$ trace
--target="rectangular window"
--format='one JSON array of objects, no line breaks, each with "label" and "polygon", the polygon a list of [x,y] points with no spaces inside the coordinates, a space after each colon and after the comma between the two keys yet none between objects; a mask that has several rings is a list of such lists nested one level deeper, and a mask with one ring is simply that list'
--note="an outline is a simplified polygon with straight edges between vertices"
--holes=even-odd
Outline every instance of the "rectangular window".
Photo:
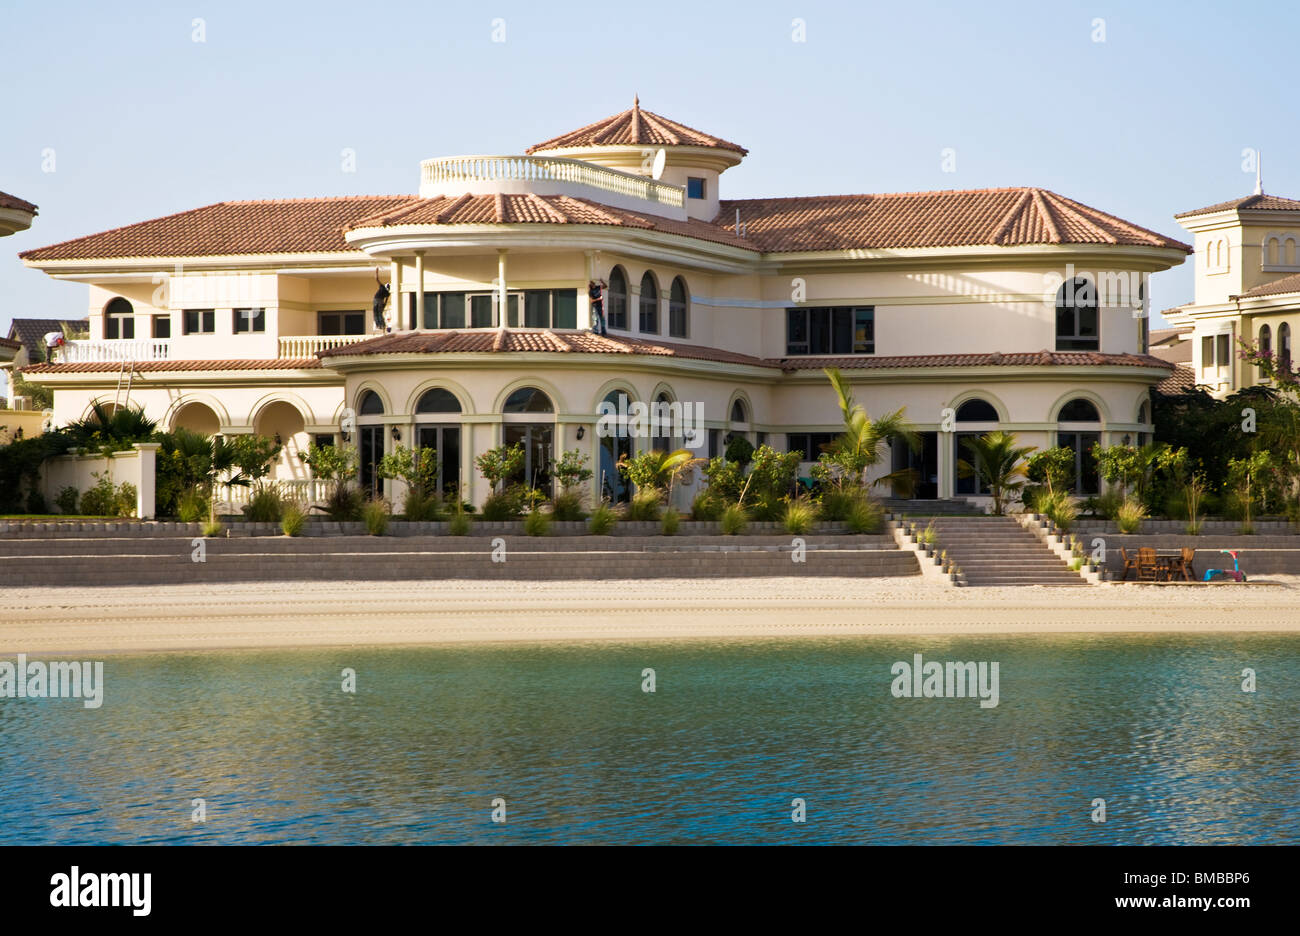
[{"label": "rectangular window", "polygon": [[559,289],[553,291],[553,303],[552,326],[559,329],[573,329],[577,327],[577,289]]},{"label": "rectangular window", "polygon": [[107,315],[104,321],[105,338],[130,340],[134,338],[134,317],[126,315]]},{"label": "rectangular window", "polygon": [[314,437],[314,442],[317,446],[322,448],[331,447],[334,445],[334,438],[333,434],[316,434]]},{"label": "rectangular window", "polygon": [[365,320],[366,313],[362,311],[343,311],[341,312],[318,312],[318,335],[325,336],[350,335],[365,335]]},{"label": "rectangular window", "polygon": [[232,309],[233,319],[233,333],[265,332],[265,310],[261,308]]},{"label": "rectangular window", "polygon": [[489,328],[495,326],[494,309],[494,296],[489,294],[470,296],[471,327],[478,328]]},{"label": "rectangular window", "polygon": [[787,309],[787,356],[829,354],[845,355],[874,353],[874,307],[808,307]]},{"label": "rectangular window", "polygon": [[210,334],[215,332],[215,309],[188,309],[183,311],[183,333],[187,335],[192,334]]},{"label": "rectangular window", "polygon": [[[456,292],[440,293],[440,324],[441,328],[459,329],[465,327],[466,317],[466,297],[464,293]],[[426,316],[428,313],[429,305],[426,299]]]},{"label": "rectangular window", "polygon": [[803,461],[817,461],[823,451],[823,446],[828,445],[838,437],[835,433],[795,433],[787,435],[787,452],[799,452]]},{"label": "rectangular window", "polygon": [[550,290],[527,290],[524,295],[524,326],[531,328],[546,328],[550,326]]},{"label": "rectangular window", "polygon": [[169,339],[171,336],[171,319],[170,315],[156,315],[152,317],[152,337],[155,339]]},{"label": "rectangular window", "polygon": [[719,457],[721,453],[721,446],[720,442],[721,436],[721,429],[708,429],[708,457],[711,458]]},{"label": "rectangular window", "polygon": [[854,339],[853,354],[874,354],[874,308],[856,308],[854,312]]},{"label": "rectangular window", "polygon": [[687,197],[693,199],[706,199],[706,180],[701,177],[688,177],[687,184]]},{"label": "rectangular window", "polygon": [[506,319],[507,327],[519,327],[519,314],[520,296],[516,293],[508,293],[507,298],[507,315]]},{"label": "rectangular window", "polygon": [[1230,362],[1230,337],[1227,333],[1216,336],[1216,348],[1217,350],[1215,360],[1217,366],[1221,368],[1226,368]]}]

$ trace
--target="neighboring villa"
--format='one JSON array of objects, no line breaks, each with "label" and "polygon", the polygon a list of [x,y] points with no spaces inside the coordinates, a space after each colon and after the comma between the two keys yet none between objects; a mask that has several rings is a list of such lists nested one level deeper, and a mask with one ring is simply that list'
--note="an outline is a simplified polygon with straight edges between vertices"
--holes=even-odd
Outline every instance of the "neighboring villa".
[{"label": "neighboring villa", "polygon": [[1169,323],[1188,332],[1192,351],[1190,363],[1196,383],[1207,387],[1218,398],[1261,382],[1260,369],[1239,360],[1240,340],[1256,344],[1291,362],[1294,336],[1300,328],[1300,201],[1264,194],[1259,183],[1253,195],[1176,215],[1178,222],[1195,235],[1195,303],[1163,312]]},{"label": "neighboring villa", "polygon": [[[15,335],[11,325],[10,335],[0,338],[0,369],[7,369],[9,373],[7,395],[0,400],[0,409],[10,410],[0,415],[0,444],[6,443],[17,437],[40,432],[44,419],[43,414],[25,408],[17,413],[12,411],[14,407],[23,405],[29,401],[16,398],[12,382],[13,369],[28,363],[27,348],[24,342]],[[28,229],[38,212],[37,205],[0,191],[0,238]]]},{"label": "neighboring villa", "polygon": [[[962,436],[1005,428],[1030,445],[1074,448],[1079,491],[1095,489],[1089,446],[1151,437],[1150,391],[1174,366],[1149,354],[1144,275],[1181,263],[1191,247],[1052,192],[1035,188],[723,200],[721,176],[748,155],[743,147],[641,109],[633,108],[510,156],[445,157],[423,162],[418,195],[225,202],[25,252],[26,265],[88,286],[89,340],[68,342],[55,363],[28,366],[25,379],[53,388],[56,424],[84,416],[93,401],[140,404],[163,425],[223,434],[258,433],[285,441],[278,477],[306,478],[301,456],[310,441],[358,444],[365,484],[378,486],[374,463],[396,445],[428,444],[440,452],[443,483],[465,482],[475,503],[489,492],[472,459],[502,441],[526,445],[526,478],[545,485],[548,461],[575,448],[592,458],[592,494],[626,496],[613,466],[622,452],[681,445],[691,426],[626,439],[598,431],[601,402],[691,403],[700,410],[699,455],[719,455],[732,434],[814,458],[841,426],[841,415],[822,368],[838,367],[872,416],[903,408],[922,433],[919,451],[898,444],[883,471],[914,467],[919,497],[977,496],[975,482],[955,471]],[[587,283],[605,278],[608,336],[592,334]],[[393,291],[384,326],[371,313],[378,279]]]}]

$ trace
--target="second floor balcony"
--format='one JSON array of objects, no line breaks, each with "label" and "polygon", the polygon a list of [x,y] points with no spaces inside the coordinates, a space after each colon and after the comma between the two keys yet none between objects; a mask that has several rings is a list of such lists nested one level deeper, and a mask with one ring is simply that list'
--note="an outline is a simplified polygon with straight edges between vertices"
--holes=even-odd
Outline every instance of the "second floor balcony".
[{"label": "second floor balcony", "polygon": [[[130,340],[72,340],[55,350],[53,360],[59,363],[98,363],[222,359],[263,359],[268,356],[262,348],[233,354],[230,344],[215,342],[205,335],[197,338]],[[306,359],[314,357],[317,352],[365,340],[373,335],[300,335],[276,337],[273,357],[280,359]]]}]

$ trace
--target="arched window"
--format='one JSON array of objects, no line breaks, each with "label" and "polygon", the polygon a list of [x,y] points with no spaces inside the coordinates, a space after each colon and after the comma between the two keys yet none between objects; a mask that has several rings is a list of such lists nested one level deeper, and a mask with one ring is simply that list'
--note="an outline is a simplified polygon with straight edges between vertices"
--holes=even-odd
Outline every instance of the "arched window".
[{"label": "arched window", "polygon": [[995,408],[985,400],[977,398],[965,401],[956,411],[956,422],[998,422],[998,414]]},{"label": "arched window", "polygon": [[670,290],[669,305],[669,337],[684,338],[688,337],[688,291],[683,278],[679,276],[673,279]]},{"label": "arched window", "polygon": [[507,399],[503,407],[503,414],[554,413],[553,403],[546,393],[534,387],[522,387],[512,392]]},{"label": "arched window", "polygon": [[608,328],[627,330],[629,326],[628,319],[628,287],[626,277],[621,267],[616,266],[611,270],[608,283],[606,310]]},{"label": "arched window", "polygon": [[1056,351],[1094,351],[1099,349],[1099,325],[1096,290],[1092,281],[1084,277],[1076,277],[1063,283],[1056,295]]},{"label": "arched window", "polygon": [[1259,334],[1258,350],[1262,353],[1266,353],[1272,351],[1272,335],[1270,326],[1266,324],[1261,326]]},{"label": "arched window", "polygon": [[658,310],[659,306],[657,286],[653,276],[648,270],[641,280],[639,306],[639,332],[657,334],[659,330]]},{"label": "arched window", "polygon": [[1147,402],[1143,402],[1139,408],[1137,420],[1139,424],[1144,425],[1150,424],[1150,404]]},{"label": "arched window", "polygon": [[1100,422],[1100,417],[1096,406],[1087,399],[1077,398],[1070,401],[1062,407],[1058,416],[1058,422]]},{"label": "arched window", "polygon": [[458,399],[449,391],[443,388],[432,388],[421,395],[417,403],[416,414],[455,413],[461,413],[461,406]]},{"label": "arched window", "polygon": [[371,390],[366,390],[362,395],[359,403],[358,410],[359,415],[383,415],[384,411],[383,401],[377,393]]},{"label": "arched window", "polygon": [[731,410],[730,417],[731,422],[737,424],[747,424],[749,421],[747,411],[743,400],[737,398],[733,403]]},{"label": "arched window", "polygon": [[1278,333],[1278,356],[1279,362],[1286,370],[1290,371],[1292,360],[1291,335],[1291,331],[1289,323],[1284,323],[1279,326]]},{"label": "arched window", "polygon": [[[1094,448],[1100,441],[1100,431],[1080,431],[1074,428],[1057,431],[1057,445],[1072,450],[1074,457],[1073,492],[1079,495],[1094,495],[1099,493],[1099,479]],[[1100,415],[1095,405],[1087,399],[1077,398],[1070,401],[1062,407],[1058,415],[1058,423],[1100,423]]]},{"label": "arched window", "polygon": [[103,321],[104,339],[134,339],[134,311],[130,302],[123,297],[115,297],[105,306]]}]

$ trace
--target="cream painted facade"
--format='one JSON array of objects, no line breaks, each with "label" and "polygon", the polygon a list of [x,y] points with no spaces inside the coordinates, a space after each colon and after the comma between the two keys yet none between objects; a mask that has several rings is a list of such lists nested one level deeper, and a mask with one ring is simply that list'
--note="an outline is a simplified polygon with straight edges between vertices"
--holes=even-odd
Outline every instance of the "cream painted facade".
[{"label": "cream painted facade", "polygon": [[[1239,360],[1240,341],[1266,346],[1278,354],[1300,334],[1300,282],[1272,293],[1268,286],[1300,275],[1300,202],[1291,202],[1292,207],[1259,208],[1248,205],[1178,216],[1180,223],[1195,236],[1195,302],[1163,314],[1172,325],[1194,329],[1190,337],[1197,383],[1205,386],[1220,398],[1263,381],[1260,371]],[[1284,198],[1266,204],[1289,203]]]},{"label": "cream painted facade", "polygon": [[[1137,293],[1098,309],[1097,353],[1134,360],[1066,363],[963,361],[961,355],[1035,355],[1060,350],[1056,302],[1066,271],[1089,280],[1138,278],[1182,262],[1176,248],[1102,243],[762,252],[732,242],[640,227],[573,223],[376,223],[348,229],[346,253],[27,260],[52,276],[87,284],[90,339],[70,344],[57,366],[27,376],[55,388],[55,424],[81,417],[94,401],[140,404],[167,429],[181,424],[207,432],[278,434],[287,446],[276,476],[305,479],[300,454],[316,436],[382,446],[412,445],[422,429],[453,428],[459,433],[454,472],[476,503],[488,494],[472,458],[527,426],[545,427],[551,457],[575,447],[591,457],[593,497],[600,496],[619,444],[598,437],[597,405],[612,393],[626,392],[632,400],[690,402],[703,416],[700,455],[721,451],[732,432],[782,448],[802,434],[835,432],[841,423],[836,401],[821,368],[836,363],[873,416],[902,408],[928,439],[916,467],[927,497],[963,496],[955,471],[957,433],[1003,428],[1040,447],[1079,432],[1106,444],[1151,433],[1149,391],[1169,370],[1145,355],[1146,308]],[[536,154],[554,175],[583,159],[594,169],[580,180],[472,178],[474,192],[540,192],[626,205],[631,198],[644,213],[686,222],[716,215],[724,171],[741,157],[694,146],[668,147],[660,180],[644,179],[644,147],[608,146]],[[612,280],[617,269],[627,281],[627,324],[608,333],[626,346],[605,353],[589,350],[384,351],[385,336],[545,334],[558,343],[591,327],[588,278]],[[870,351],[793,355],[787,341],[789,309],[870,308],[874,342]],[[571,289],[576,295],[573,324],[531,325],[523,319],[524,292]],[[446,293],[482,295],[493,310],[490,324],[438,329],[437,296]],[[471,189],[460,163],[437,159],[422,166],[421,196]],[[552,412],[505,413],[510,392],[530,386],[547,394]],[[377,275],[393,289],[388,328],[376,328],[370,311]],[[422,394],[439,387],[453,396],[460,413],[416,413]],[[676,281],[686,294],[685,332],[673,334],[670,295]],[[330,315],[361,313],[362,334],[331,335]],[[988,403],[998,418],[954,422],[964,402]],[[641,329],[643,281],[655,285],[654,326]],[[1070,423],[1061,408],[1080,399],[1091,404],[1097,418]],[[501,321],[502,294],[520,295],[520,322]],[[705,178],[705,196],[695,205],[683,194],[686,177]],[[249,330],[237,332],[241,309],[263,309]],[[642,437],[629,442],[633,452],[671,442]],[[371,391],[382,404],[382,413],[365,412]]]}]

